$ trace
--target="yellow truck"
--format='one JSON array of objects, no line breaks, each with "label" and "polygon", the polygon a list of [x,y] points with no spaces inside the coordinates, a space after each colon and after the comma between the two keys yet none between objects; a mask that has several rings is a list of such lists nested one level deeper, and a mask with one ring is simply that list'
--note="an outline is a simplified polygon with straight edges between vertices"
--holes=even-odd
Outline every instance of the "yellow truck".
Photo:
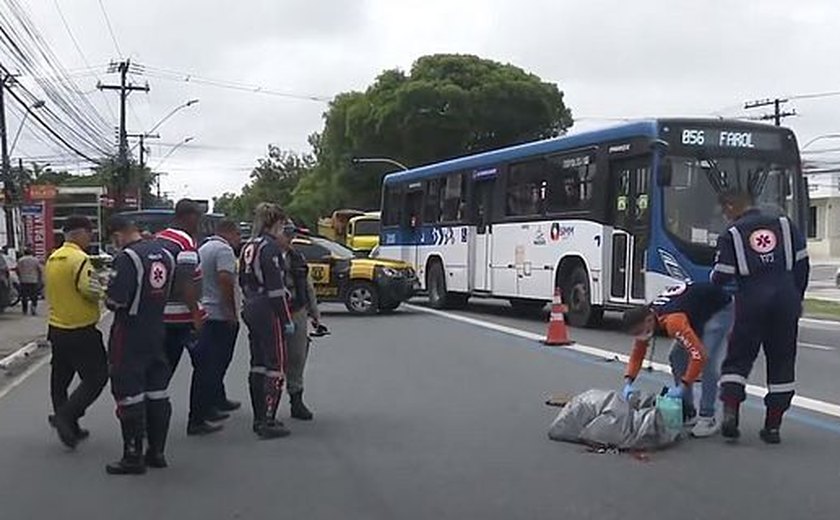
[{"label": "yellow truck", "polygon": [[332,216],[319,219],[318,224],[318,234],[322,236],[347,246],[358,256],[366,256],[379,244],[380,212],[365,212],[358,210],[343,209],[333,212]]}]

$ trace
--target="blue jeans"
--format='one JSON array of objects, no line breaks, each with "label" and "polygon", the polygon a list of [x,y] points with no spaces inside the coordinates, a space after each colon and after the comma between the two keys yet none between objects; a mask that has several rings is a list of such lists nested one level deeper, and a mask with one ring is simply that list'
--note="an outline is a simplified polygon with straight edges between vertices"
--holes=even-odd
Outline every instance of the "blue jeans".
[{"label": "blue jeans", "polygon": [[[707,356],[707,360],[702,372],[700,407],[699,414],[703,417],[714,417],[717,399],[718,383],[723,356],[726,349],[727,340],[734,318],[734,304],[731,303],[710,318],[702,332],[702,340]],[[675,382],[679,383],[688,366],[688,353],[675,341],[669,356],[672,372]],[[693,391],[690,387],[684,396],[685,405],[694,405]]]}]

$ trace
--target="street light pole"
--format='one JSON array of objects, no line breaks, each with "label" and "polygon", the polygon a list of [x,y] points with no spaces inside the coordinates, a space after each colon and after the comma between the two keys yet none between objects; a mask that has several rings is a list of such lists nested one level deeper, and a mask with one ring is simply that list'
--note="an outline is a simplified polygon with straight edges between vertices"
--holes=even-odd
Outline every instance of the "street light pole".
[{"label": "street light pole", "polygon": [[[13,153],[19,139],[25,124],[30,116],[31,112],[27,110],[25,111],[15,136],[9,149],[8,154],[10,157]],[[32,109],[39,109],[45,106],[45,101],[41,100],[36,100],[31,106]]]},{"label": "street light pole", "polygon": [[159,169],[162,164],[175,153],[178,149],[192,141],[195,138],[192,136],[186,138],[182,141],[174,146],[161,160],[155,167],[154,170]]},{"label": "street light pole", "polygon": [[[167,121],[180,111],[187,108],[199,103],[199,99],[192,99],[178,106],[173,109],[165,116],[154,125],[151,129],[146,132],[146,134],[152,134],[158,129]],[[132,147],[132,151],[138,146],[136,145]]]},{"label": "street light pole", "polygon": [[815,137],[810,140],[800,147],[800,151],[803,151],[813,144],[821,140],[828,139],[836,139],[840,138],[840,133],[832,133],[830,134],[826,134]]},{"label": "street light pole", "polygon": [[355,157],[350,160],[354,164],[389,164],[397,167],[405,171],[409,170],[409,168],[403,164],[396,160],[390,158],[384,157],[379,157],[363,158]]}]

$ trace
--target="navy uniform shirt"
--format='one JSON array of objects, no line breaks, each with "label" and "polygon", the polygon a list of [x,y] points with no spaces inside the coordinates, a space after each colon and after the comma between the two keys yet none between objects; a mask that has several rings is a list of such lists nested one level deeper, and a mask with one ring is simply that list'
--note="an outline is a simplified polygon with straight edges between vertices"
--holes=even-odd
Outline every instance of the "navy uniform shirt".
[{"label": "navy uniform shirt", "polygon": [[796,290],[803,297],[807,286],[810,267],[809,264],[806,239],[787,217],[769,216],[756,209],[749,209],[718,239],[718,250],[715,264],[712,273],[712,281],[717,284],[725,284],[734,280],[740,290],[755,288],[778,289],[790,288]]},{"label": "navy uniform shirt", "polygon": [[682,313],[686,315],[693,329],[702,335],[705,326],[712,316],[728,305],[731,301],[731,297],[723,288],[707,282],[696,282],[692,283],[684,283],[667,289],[649,305],[658,318],[669,314]]},{"label": "navy uniform shirt", "polygon": [[170,294],[175,266],[175,261],[171,254],[156,240],[141,240],[128,245],[116,256],[113,263],[116,273],[110,283],[106,293],[106,305],[115,312],[115,322],[137,327],[141,330],[151,330],[162,328],[164,323],[164,311]]},{"label": "navy uniform shirt", "polygon": [[310,307],[309,297],[309,293],[307,289],[308,269],[308,265],[304,256],[298,250],[291,249],[284,254],[284,259],[286,263],[286,283],[291,295],[291,307],[294,312]]},{"label": "navy uniform shirt", "polygon": [[282,253],[273,236],[263,234],[247,241],[242,249],[239,265],[239,282],[246,304],[264,301],[268,303],[284,324],[292,321],[288,302],[288,293],[285,283],[285,275],[282,257]]}]

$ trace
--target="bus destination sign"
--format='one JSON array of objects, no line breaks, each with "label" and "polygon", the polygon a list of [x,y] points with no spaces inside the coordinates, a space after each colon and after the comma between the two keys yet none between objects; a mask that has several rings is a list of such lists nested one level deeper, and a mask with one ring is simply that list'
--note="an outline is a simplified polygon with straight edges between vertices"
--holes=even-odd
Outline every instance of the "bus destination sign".
[{"label": "bus destination sign", "polygon": [[762,150],[780,150],[782,146],[781,134],[772,132],[765,132],[749,130],[704,128],[691,128],[687,127],[680,130],[678,136],[680,144],[691,147],[720,148]]}]

